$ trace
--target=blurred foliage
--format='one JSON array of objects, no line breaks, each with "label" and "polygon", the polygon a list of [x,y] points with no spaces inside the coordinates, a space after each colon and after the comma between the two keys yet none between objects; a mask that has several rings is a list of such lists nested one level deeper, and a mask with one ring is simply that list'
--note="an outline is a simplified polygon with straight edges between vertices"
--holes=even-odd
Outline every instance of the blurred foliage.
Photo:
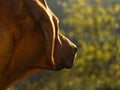
[{"label": "blurred foliage", "polygon": [[38,74],[16,85],[15,90],[120,90],[120,1],[118,0],[56,0],[58,1],[52,0],[48,0],[48,1],[53,9],[60,19],[60,23],[62,31],[66,36],[70,38],[73,42],[77,44],[78,48],[79,49],[77,58],[73,69],[69,70],[64,70],[57,72],[53,72],[49,71],[41,73]]}]

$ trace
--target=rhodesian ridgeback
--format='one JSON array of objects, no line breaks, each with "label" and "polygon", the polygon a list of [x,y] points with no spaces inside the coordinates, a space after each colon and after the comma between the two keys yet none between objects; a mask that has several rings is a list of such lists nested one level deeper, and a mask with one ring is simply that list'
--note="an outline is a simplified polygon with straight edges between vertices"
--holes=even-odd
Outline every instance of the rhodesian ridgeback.
[{"label": "rhodesian ridgeback", "polygon": [[59,21],[58,19],[48,6],[45,0],[0,0],[0,90],[3,90],[7,88],[11,85],[20,80],[35,73],[39,72],[43,70],[53,70],[55,71],[60,70],[64,68],[71,68],[73,65],[74,60],[77,49],[77,47],[68,39],[63,35],[59,33]]}]

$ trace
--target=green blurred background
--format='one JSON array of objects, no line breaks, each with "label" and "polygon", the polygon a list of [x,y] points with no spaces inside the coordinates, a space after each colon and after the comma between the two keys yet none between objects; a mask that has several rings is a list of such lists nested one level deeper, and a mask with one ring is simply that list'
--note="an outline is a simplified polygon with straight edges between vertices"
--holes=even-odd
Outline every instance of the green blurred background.
[{"label": "green blurred background", "polygon": [[49,71],[45,71],[43,72],[33,76],[20,82],[14,86],[15,90],[120,90],[120,0],[47,0],[49,5],[51,8],[59,18],[60,19],[60,23],[61,33],[62,33],[78,46],[79,51],[73,68],[69,70],[64,70],[57,72]]}]

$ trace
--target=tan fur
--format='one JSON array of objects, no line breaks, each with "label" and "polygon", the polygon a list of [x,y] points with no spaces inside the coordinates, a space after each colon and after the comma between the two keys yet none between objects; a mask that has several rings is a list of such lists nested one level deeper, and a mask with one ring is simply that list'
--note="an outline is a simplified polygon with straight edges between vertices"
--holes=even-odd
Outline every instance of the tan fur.
[{"label": "tan fur", "polygon": [[60,70],[64,68],[68,68],[72,67],[74,58],[75,57],[76,47],[73,43],[64,36],[63,35],[59,33],[59,21],[58,19],[50,9],[47,4],[46,1],[42,0],[0,0],[0,90],[4,90],[5,89],[16,82],[33,74],[44,70]]}]

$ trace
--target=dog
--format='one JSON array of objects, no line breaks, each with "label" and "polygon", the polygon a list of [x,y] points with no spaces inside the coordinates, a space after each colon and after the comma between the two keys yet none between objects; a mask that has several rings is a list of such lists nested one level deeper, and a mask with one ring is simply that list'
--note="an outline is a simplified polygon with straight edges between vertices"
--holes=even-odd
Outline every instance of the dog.
[{"label": "dog", "polygon": [[60,70],[64,68],[71,68],[73,65],[74,59],[76,55],[77,49],[76,45],[74,44],[67,38],[59,32],[59,20],[57,17],[48,6],[46,1],[44,0],[0,0],[0,90],[3,90],[9,87],[20,80],[38,72],[40,72],[44,70],[52,70],[56,71]]}]

